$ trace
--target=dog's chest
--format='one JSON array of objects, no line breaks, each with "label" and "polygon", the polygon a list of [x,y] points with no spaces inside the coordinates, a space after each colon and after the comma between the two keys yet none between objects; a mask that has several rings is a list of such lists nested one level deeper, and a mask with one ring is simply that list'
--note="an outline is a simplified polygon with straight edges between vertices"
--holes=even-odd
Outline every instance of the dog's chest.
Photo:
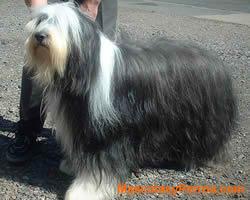
[{"label": "dog's chest", "polygon": [[70,128],[69,128],[67,120],[66,120],[64,107],[61,104],[60,106],[61,98],[61,94],[51,91],[50,90],[47,94],[46,99],[46,108],[47,112],[50,112],[52,120],[54,124],[56,132],[56,139],[61,145],[62,151],[69,155],[72,153],[72,136]]}]

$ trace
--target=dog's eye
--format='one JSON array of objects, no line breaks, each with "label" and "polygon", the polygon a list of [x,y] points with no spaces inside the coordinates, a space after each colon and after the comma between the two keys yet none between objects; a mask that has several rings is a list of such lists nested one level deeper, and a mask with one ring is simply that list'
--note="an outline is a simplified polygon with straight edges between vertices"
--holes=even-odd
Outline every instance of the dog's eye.
[{"label": "dog's eye", "polygon": [[43,14],[39,16],[36,24],[37,24],[37,26],[43,21],[48,19],[48,15],[44,14]]}]

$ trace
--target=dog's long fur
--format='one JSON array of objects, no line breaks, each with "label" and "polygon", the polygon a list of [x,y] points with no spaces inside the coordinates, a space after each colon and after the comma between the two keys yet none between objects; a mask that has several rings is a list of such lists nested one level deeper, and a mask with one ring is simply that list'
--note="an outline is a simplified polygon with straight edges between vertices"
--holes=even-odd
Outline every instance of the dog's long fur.
[{"label": "dog's long fur", "polygon": [[[93,200],[109,198],[115,194],[117,182],[125,181],[132,171],[144,166],[153,166],[158,167],[167,161],[179,162],[188,165],[200,165],[213,158],[224,146],[230,137],[231,130],[234,124],[237,109],[230,76],[222,62],[210,53],[195,46],[167,39],[159,39],[151,43],[141,44],[115,43],[111,41],[101,32],[96,24],[71,3],[50,5],[35,12],[34,17],[28,25],[30,33],[26,43],[28,65],[35,74],[35,79],[46,88],[46,100],[47,109],[52,112],[56,122],[57,138],[61,142],[63,150],[71,162],[72,170],[76,173],[76,178],[66,194],[66,200]],[[40,44],[34,39],[34,34],[43,31],[49,36]]]}]

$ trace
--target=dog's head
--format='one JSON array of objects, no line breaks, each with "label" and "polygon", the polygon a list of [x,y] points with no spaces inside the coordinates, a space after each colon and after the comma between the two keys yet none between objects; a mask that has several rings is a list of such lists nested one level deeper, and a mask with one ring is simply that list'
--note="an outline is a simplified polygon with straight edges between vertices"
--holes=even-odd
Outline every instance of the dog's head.
[{"label": "dog's head", "polygon": [[99,30],[96,25],[88,16],[83,14],[75,4],[69,3],[63,3],[59,4],[53,4],[34,10],[32,19],[26,26],[29,35],[26,41],[26,55],[27,65],[34,73],[35,77],[41,84],[46,85],[54,83],[55,79],[66,79],[68,75],[70,82],[72,88],[77,86],[72,86],[73,82],[80,74],[86,78],[81,77],[81,83],[87,85],[87,76],[91,75],[93,70],[90,65],[93,64],[92,56],[99,56],[94,51],[99,49],[97,33],[99,35]]}]

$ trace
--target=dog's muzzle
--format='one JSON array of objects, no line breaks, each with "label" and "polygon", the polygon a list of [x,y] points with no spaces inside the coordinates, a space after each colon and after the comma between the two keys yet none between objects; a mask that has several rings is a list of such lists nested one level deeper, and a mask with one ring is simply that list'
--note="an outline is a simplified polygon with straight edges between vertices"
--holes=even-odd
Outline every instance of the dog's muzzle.
[{"label": "dog's muzzle", "polygon": [[34,38],[35,38],[37,43],[43,45],[45,41],[48,37],[48,34],[47,34],[43,32],[38,32],[34,34]]}]

